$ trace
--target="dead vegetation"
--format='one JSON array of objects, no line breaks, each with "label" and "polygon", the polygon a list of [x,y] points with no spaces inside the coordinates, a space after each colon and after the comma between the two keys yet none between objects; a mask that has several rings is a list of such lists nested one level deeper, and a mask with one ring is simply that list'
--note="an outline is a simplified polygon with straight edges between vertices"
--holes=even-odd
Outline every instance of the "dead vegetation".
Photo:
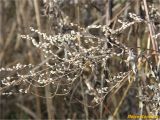
[{"label": "dead vegetation", "polygon": [[1,114],[0,119],[27,119],[31,118],[36,119],[88,119],[125,119],[130,115],[149,115],[158,116],[160,112],[160,55],[159,51],[160,47],[160,22],[159,1],[133,0],[93,0],[89,1],[85,0],[43,0],[39,1],[35,0],[0,0],[1,4],[0,11],[1,20],[0,23],[0,74]]}]

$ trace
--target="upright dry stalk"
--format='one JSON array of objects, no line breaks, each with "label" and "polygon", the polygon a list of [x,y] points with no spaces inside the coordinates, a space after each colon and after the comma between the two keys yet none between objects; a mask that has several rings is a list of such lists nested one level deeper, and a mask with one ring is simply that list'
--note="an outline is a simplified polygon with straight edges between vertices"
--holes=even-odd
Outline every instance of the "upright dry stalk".
[{"label": "upright dry stalk", "polygon": [[[141,11],[141,0],[137,0],[136,2],[135,9],[136,14],[138,15],[142,14],[140,13]],[[137,37],[137,53],[140,54],[141,40],[139,33],[136,37]],[[138,30],[137,28],[137,32],[138,34]]]},{"label": "upright dry stalk", "polygon": [[113,0],[108,0],[108,3],[106,5],[106,25],[110,25],[110,21],[112,18],[112,13],[113,15],[112,10],[113,4]]},{"label": "upright dry stalk", "polygon": [[[36,17],[37,26],[40,31],[41,31],[41,26],[40,17],[39,8],[38,1],[36,0],[34,0],[34,4]],[[36,110],[39,118],[41,119],[41,111],[40,102],[40,98],[36,96]],[[39,94],[38,88],[35,88],[35,93],[38,94]],[[40,35],[39,38],[40,40]]]},{"label": "upright dry stalk", "polygon": [[41,31],[41,26],[40,18],[39,5],[38,1],[39,2],[38,0],[34,0],[34,4],[36,16],[36,20],[38,29]]},{"label": "upright dry stalk", "polygon": [[[143,114],[143,104],[142,100],[139,100],[139,110],[140,108],[139,113],[141,117]],[[138,94],[139,96],[143,96],[142,88],[141,87],[139,83],[138,90]],[[142,118],[139,118],[139,120],[142,120]]]},{"label": "upright dry stalk", "polygon": [[[136,7],[135,8],[136,10],[135,11],[137,15],[140,15],[141,9],[141,0],[137,0],[136,3]],[[140,37],[142,36],[138,35],[137,38],[137,52],[139,55],[141,51],[140,47],[141,49],[141,41]],[[140,108],[139,112],[140,110],[139,114],[142,115],[143,113],[143,104],[142,100],[139,100],[139,110]],[[138,87],[138,95],[141,96],[143,95],[142,92],[141,84],[139,82]],[[139,120],[143,119],[141,118],[139,118]]]},{"label": "upright dry stalk", "polygon": [[3,17],[2,18],[3,14],[2,16],[3,12],[2,13],[3,9],[3,5],[2,7],[3,2],[4,1],[0,0],[0,45],[3,45],[3,41],[4,43],[3,38],[3,28],[2,19]]},{"label": "upright dry stalk", "polygon": [[[148,24],[149,32],[150,30],[150,35],[151,39],[154,52],[159,50],[158,49],[157,43],[153,36],[155,34],[152,23],[151,23],[148,10],[147,5],[147,4],[146,0],[143,0],[144,4],[145,12],[146,12],[146,16]],[[156,64],[158,61],[158,59],[156,55],[155,56]]]},{"label": "upright dry stalk", "polygon": [[[104,85],[105,77],[104,73],[106,73],[103,71],[107,70],[104,68],[106,68],[106,64],[104,59],[102,62],[101,68],[102,66],[101,71],[101,82],[100,80],[101,84],[101,89],[103,89]],[[104,105],[103,107],[103,102],[101,102],[100,107],[100,119],[103,119],[103,111]],[[101,97],[102,99],[103,95],[101,92]]]},{"label": "upright dry stalk", "polygon": [[[46,103],[48,115],[48,119],[53,119],[54,118],[53,115],[54,117],[53,113],[53,109],[52,111],[53,108],[52,103],[52,99],[48,98],[51,96],[50,90],[50,86],[48,84],[45,88],[46,100],[47,103]],[[36,20],[39,32],[40,31],[42,31],[41,26],[40,17],[39,6],[38,2],[40,2],[38,0],[34,0],[34,4],[36,16]],[[44,57],[42,53],[41,59],[43,62],[44,58]],[[39,36],[40,41],[42,41],[41,36]],[[38,108],[40,108],[39,106]]]},{"label": "upright dry stalk", "polygon": [[[83,101],[85,103],[84,107],[85,115],[86,120],[90,119],[89,118],[89,116],[88,107],[86,106],[87,104],[87,96],[85,96],[85,92],[84,87],[82,83],[82,81],[81,83],[81,87],[82,91]],[[81,77],[80,77],[80,80],[81,82],[83,78]]]},{"label": "upright dry stalk", "polygon": [[[76,12],[75,12],[77,20],[77,24],[80,25],[80,11],[79,0],[77,0],[77,4],[75,4],[76,8]],[[82,94],[84,100],[83,101],[86,105],[87,103],[87,97],[86,97],[84,92],[85,92],[84,88],[83,87],[82,82],[81,82]],[[88,108],[85,104],[84,106],[84,108],[85,116],[86,120],[90,119],[89,118]],[[79,45],[80,46],[81,45],[80,38],[81,37],[78,37]],[[84,78],[80,77],[80,79],[82,79]],[[81,81],[82,81],[83,80],[79,80]],[[78,31],[79,31],[79,30],[78,29]]]},{"label": "upright dry stalk", "polygon": [[[17,31],[20,32],[21,30],[22,22],[20,17],[21,17],[20,9],[20,5],[21,7],[23,2],[20,2],[20,0],[16,0],[15,2],[16,6],[16,17],[17,27]],[[15,49],[18,49],[20,45],[21,40],[19,36],[21,35],[17,35],[16,46],[15,44]]]}]

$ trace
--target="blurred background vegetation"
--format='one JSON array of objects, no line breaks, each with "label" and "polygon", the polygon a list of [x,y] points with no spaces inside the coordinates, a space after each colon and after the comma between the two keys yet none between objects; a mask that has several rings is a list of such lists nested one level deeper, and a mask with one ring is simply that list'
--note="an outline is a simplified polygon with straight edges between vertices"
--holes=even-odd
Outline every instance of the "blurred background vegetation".
[{"label": "blurred background vegetation", "polygon": [[[30,41],[24,40],[21,39],[20,35],[24,34],[28,34],[38,39],[38,37],[29,31],[29,27],[32,27],[48,34],[54,35],[60,33],[66,33],[70,29],[62,29],[64,30],[57,29],[59,21],[60,22],[62,18],[64,22],[69,23],[74,23],[80,26],[85,28],[89,25],[95,24],[98,25],[108,25],[110,28],[115,29],[119,27],[118,19],[125,21],[130,21],[128,14],[130,13],[134,13],[139,16],[143,19],[147,19],[144,2],[145,0],[55,0],[57,2],[53,2],[54,0],[0,0],[0,67],[10,67],[17,64],[17,63],[28,64],[30,63],[35,65],[39,63],[41,58],[40,51],[35,48]],[[34,95],[32,94],[15,93],[12,95],[0,96],[0,119],[54,119],[52,118],[60,119],[64,119],[68,118],[73,119],[91,119],[107,118],[113,115],[113,113],[120,101],[122,96],[126,89],[128,84],[126,82],[122,87],[116,94],[110,94],[103,103],[103,111],[100,116],[100,111],[99,106],[87,108],[87,113],[83,104],[75,100],[70,101],[70,94],[62,96],[56,96],[52,99],[48,99],[39,97],[38,95],[49,96],[51,95],[48,91],[49,87],[41,88],[34,88]],[[130,48],[134,48],[138,52],[141,48],[142,50],[149,49],[153,49],[157,50],[150,41],[150,32],[147,25],[144,23],[138,23],[124,30],[122,34],[117,34],[118,41],[130,47]],[[139,104],[136,91],[137,87],[133,85],[127,96],[125,98],[116,117],[120,119],[126,119],[128,114],[136,114],[139,108]],[[160,32],[160,16],[156,16],[156,11],[160,12],[160,0],[146,0],[148,9],[151,22],[153,23],[154,33],[155,34]],[[127,71],[127,67],[125,65],[119,66],[119,63],[113,60],[114,61],[110,61],[110,71],[115,73],[119,71]],[[151,110],[149,105],[144,107],[144,114],[149,114]],[[90,32],[96,35],[102,34],[94,30]],[[13,86],[15,91],[20,89],[19,86]],[[145,83],[149,82],[149,84],[156,81],[150,79]],[[48,6],[53,3],[54,4],[51,9]],[[160,44],[159,39],[157,37],[158,44]],[[156,61],[153,63],[158,64]]]}]

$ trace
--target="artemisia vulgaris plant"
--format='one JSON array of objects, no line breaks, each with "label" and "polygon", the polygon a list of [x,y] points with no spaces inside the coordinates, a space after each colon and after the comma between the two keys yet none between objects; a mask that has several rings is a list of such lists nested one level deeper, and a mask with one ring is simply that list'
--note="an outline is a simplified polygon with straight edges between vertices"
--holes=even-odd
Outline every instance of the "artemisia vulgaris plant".
[{"label": "artemisia vulgaris plant", "polygon": [[[61,95],[64,96],[69,96],[70,102],[77,101],[88,107],[94,107],[98,106],[102,103],[108,101],[110,102],[111,97],[120,91],[123,91],[122,98],[118,101],[124,101],[125,97],[127,99],[127,94],[131,89],[136,91],[135,99],[138,99],[139,103],[139,107],[140,111],[144,108],[144,104],[148,104],[150,111],[157,115],[160,110],[160,54],[159,50],[160,46],[159,38],[160,34],[158,30],[151,36],[148,26],[156,19],[160,19],[160,14],[154,7],[149,7],[149,13],[150,21],[132,12],[127,13],[128,18],[125,20],[120,17],[110,25],[100,25],[92,24],[85,27],[75,23],[67,21],[68,17],[60,8],[60,4],[64,2],[52,2],[55,4],[48,4],[44,1],[46,9],[44,11],[45,15],[54,21],[53,27],[54,33],[50,34],[46,32],[42,32],[37,28],[32,27],[28,28],[32,34],[37,35],[39,39],[30,34],[24,35],[20,35],[22,41],[30,41],[39,52],[40,56],[43,58],[40,63],[34,64],[28,64],[26,65],[19,63],[12,67],[6,67],[0,68],[0,74],[1,86],[0,91],[1,95],[12,95],[21,93],[28,94],[33,94],[45,98],[44,94],[38,95],[34,93],[33,88],[43,88],[48,85],[52,86],[51,92],[52,94],[51,98]],[[139,47],[135,47],[127,43],[130,38],[133,27],[138,25],[144,27],[144,35],[147,29],[150,36],[149,36],[152,41],[152,45],[154,44],[157,46],[147,48],[143,45]],[[112,115],[115,116],[119,110],[121,102],[117,106]],[[123,37],[125,42],[119,39],[127,32],[127,36]],[[87,103],[83,101],[84,97],[88,98]],[[13,87],[18,86],[18,90]]]}]

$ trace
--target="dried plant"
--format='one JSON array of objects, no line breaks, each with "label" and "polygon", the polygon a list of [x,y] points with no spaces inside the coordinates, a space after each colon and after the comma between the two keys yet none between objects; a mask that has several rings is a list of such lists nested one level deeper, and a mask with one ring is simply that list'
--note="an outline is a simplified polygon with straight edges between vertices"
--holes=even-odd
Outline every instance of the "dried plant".
[{"label": "dried plant", "polygon": [[[51,25],[52,32],[41,32],[42,28],[40,27],[36,29],[34,26],[29,28],[32,34],[20,34],[21,41],[30,41],[36,49],[41,57],[41,62],[34,64],[30,64],[26,65],[19,63],[12,67],[4,67],[0,68],[0,77],[1,83],[0,91],[1,95],[11,95],[23,93],[27,95],[31,93],[42,98],[47,98],[42,94],[38,94],[34,93],[34,88],[43,88],[49,85],[51,86],[49,98],[53,99],[53,97],[60,96],[67,96],[70,98],[70,102],[76,101],[85,106],[85,113],[87,117],[88,107],[96,107],[100,105],[102,110],[101,114],[105,111],[106,116],[102,115],[101,118],[112,116],[117,117],[123,102],[128,99],[129,95],[136,98],[141,103],[138,111],[132,114],[141,114],[147,113],[148,109],[154,115],[158,115],[160,106],[160,55],[159,50],[160,46],[158,28],[152,24],[149,23],[160,18],[160,14],[155,8],[151,6],[147,8],[149,11],[148,15],[150,19],[143,18],[132,12],[127,12],[128,16],[126,20],[120,18],[115,20],[112,20],[110,25],[98,25],[92,24],[85,27],[80,25],[81,24],[80,19],[78,24],[71,22],[65,12],[65,0],[61,1],[56,0],[52,1],[43,0],[44,8],[42,11],[44,15],[48,17]],[[145,27],[145,29],[149,27],[150,34],[150,38],[152,41],[153,48],[138,47],[132,46],[121,39],[121,38],[126,39],[130,37],[129,32],[127,37],[125,34],[128,31],[132,31],[137,25]],[[111,108],[112,114],[106,113],[107,105],[111,102],[112,96],[116,97],[116,94],[122,91],[122,96],[118,97],[119,103],[117,100],[117,107]],[[74,3],[79,10],[81,4],[91,5],[95,2],[78,2],[70,0],[70,4]],[[131,95],[130,91],[135,88],[136,94]],[[64,8],[60,9],[62,5]]]}]

